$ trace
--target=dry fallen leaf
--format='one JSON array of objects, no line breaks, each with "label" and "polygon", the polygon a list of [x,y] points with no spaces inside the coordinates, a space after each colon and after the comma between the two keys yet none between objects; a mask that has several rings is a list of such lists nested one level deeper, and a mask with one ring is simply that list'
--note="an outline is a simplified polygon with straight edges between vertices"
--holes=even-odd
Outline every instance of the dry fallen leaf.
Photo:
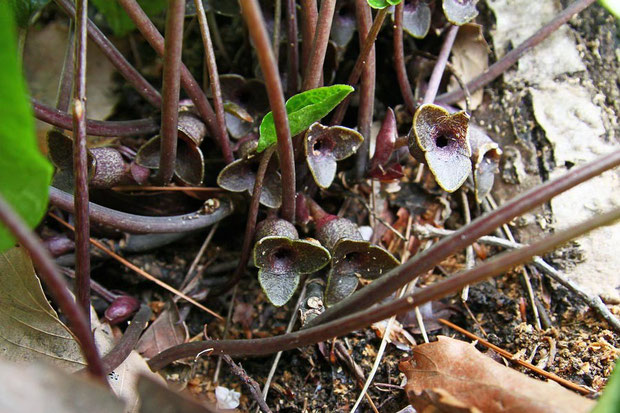
[{"label": "dry fallen leaf", "polygon": [[[451,63],[456,70],[457,74],[466,83],[484,72],[488,67],[488,63],[489,47],[482,33],[482,26],[477,24],[469,23],[460,27],[452,49]],[[483,88],[471,93],[471,110],[475,109],[481,104],[483,97]],[[455,78],[451,78],[448,87],[448,91],[459,90],[460,86]],[[465,102],[463,100],[457,103],[462,109],[465,109]]]},{"label": "dry fallen leaf", "polygon": [[51,413],[79,413],[83,412],[96,413],[123,413],[123,402],[117,398],[103,386],[82,375],[71,374],[56,367],[39,363],[32,363],[27,365],[0,360],[0,411],[4,413],[42,412]]},{"label": "dry fallen leaf", "polygon": [[57,314],[48,302],[44,294],[39,280],[35,274],[31,259],[22,248],[16,247],[0,254],[0,357],[6,360],[20,362],[46,361],[70,371],[77,371],[85,366],[78,343],[67,327],[60,321]]},{"label": "dry fallen leaf", "polygon": [[594,407],[594,402],[576,394],[553,382],[545,382],[534,379],[496,362],[479,352],[472,344],[446,337],[440,336],[438,341],[414,347],[412,358],[401,361],[399,368],[407,375],[406,391],[410,402],[420,412],[473,412],[477,409],[485,413],[502,412],[526,412],[530,413],[567,412],[588,412]]},{"label": "dry fallen leaf", "polygon": [[150,358],[172,346],[185,343],[188,339],[189,334],[185,322],[181,321],[176,303],[170,302],[167,307],[151,325],[146,330],[141,337],[137,344],[136,349],[143,357]]}]

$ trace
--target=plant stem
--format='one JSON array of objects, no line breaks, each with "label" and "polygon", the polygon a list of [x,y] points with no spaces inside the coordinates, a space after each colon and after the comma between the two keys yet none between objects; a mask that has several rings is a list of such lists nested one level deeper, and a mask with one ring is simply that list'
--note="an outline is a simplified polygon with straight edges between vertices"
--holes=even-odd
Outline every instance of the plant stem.
[{"label": "plant stem", "polygon": [[87,369],[94,377],[103,383],[107,383],[102,361],[96,346],[85,315],[82,309],[75,301],[66,282],[59,272],[52,258],[41,243],[23,220],[17,214],[0,193],[0,220],[28,252],[36,268],[39,275],[49,290],[52,297],[62,312],[68,319],[71,330],[78,340],[83,355],[87,363]]},{"label": "plant stem", "polygon": [[[240,0],[241,8],[257,53],[260,66],[265,80],[270,106],[272,110],[277,137],[277,143],[280,166],[282,177],[282,198],[281,217],[290,222],[294,222],[295,212],[295,169],[293,147],[283,93],[277,65],[274,58],[264,21],[257,0]],[[325,0],[329,2],[334,0]]]},{"label": "plant stem", "polygon": [[307,66],[305,72],[304,81],[302,87],[304,91],[316,88],[320,86],[321,79],[323,72],[324,61],[329,39],[333,17],[335,9],[336,0],[322,0],[318,19]]},{"label": "plant stem", "polygon": [[239,262],[235,271],[230,279],[219,292],[227,291],[238,283],[245,271],[250,256],[251,248],[254,239],[261,194],[265,174],[271,158],[275,149],[274,145],[265,150],[260,161],[256,175],[251,202],[248,211],[243,243],[240,256]]},{"label": "plant stem", "polygon": [[[136,70],[110,41],[97,27],[89,18],[87,25],[88,35],[102,52],[106,56],[119,72],[136,90],[144,99],[156,108],[161,108],[161,97],[158,91]],[[70,0],[54,0],[69,16],[73,17],[75,13],[75,7]]]},{"label": "plant stem", "polygon": [[217,132],[219,141],[229,141],[229,137],[227,132],[225,116],[217,64],[211,39],[209,27],[202,0],[194,0],[195,4],[205,52],[205,61],[208,72],[213,99],[213,103],[215,110]]},{"label": "plant stem", "polygon": [[177,152],[179,99],[180,87],[180,76],[183,41],[183,28],[185,9],[185,0],[169,0],[166,20],[164,46],[163,80],[163,95],[161,127],[160,154],[159,167],[156,180],[160,185],[167,185],[174,176]]},{"label": "plant stem", "polygon": [[412,280],[417,276],[433,269],[437,263],[472,244],[475,240],[514,218],[539,205],[550,200],[555,196],[613,167],[620,165],[620,150],[617,150],[577,168],[573,168],[562,176],[542,184],[506,202],[499,208],[472,221],[470,225],[461,229],[400,266],[384,275],[369,285],[331,307],[308,324],[315,325],[326,322],[350,313],[361,307],[371,305],[388,296],[398,289]]},{"label": "plant stem", "polygon": [[393,33],[394,66],[400,90],[406,106],[412,115],[415,111],[415,100],[407,73],[404,56],[403,33],[403,27],[404,3],[402,2],[395,6],[394,18]]},{"label": "plant stem", "polygon": [[437,94],[450,53],[459,28],[459,26],[451,25],[445,38],[431,75],[423,101],[423,104],[433,103]]},{"label": "plant stem", "polygon": [[[489,67],[486,71],[467,83],[467,89],[472,93],[487,85],[498,77],[514,64],[530,49],[536,46],[548,37],[560,27],[571,19],[575,15],[579,13],[597,0],[579,0],[574,2],[517,47],[509,52],[503,57],[495,63]],[[451,92],[443,94],[437,97],[436,102],[443,104],[453,104],[463,99],[465,95],[464,90],[456,90]]]},{"label": "plant stem", "polygon": [[87,34],[86,29],[88,0],[77,0],[76,12],[74,20],[76,29],[74,71],[73,130],[73,165],[75,194],[74,203],[76,234],[75,247],[76,263],[75,269],[76,277],[76,300],[83,310],[88,325],[90,328],[90,250],[88,241],[90,237],[88,179],[87,156],[86,125],[86,94]]},{"label": "plant stem", "polygon": [[[139,5],[136,0],[117,0],[123,8],[141,33],[158,55],[163,56],[164,52],[164,39],[146,14]],[[181,85],[195,105],[200,115],[206,123],[209,130],[213,136],[217,137],[216,128],[216,121],[214,112],[200,86],[185,65],[181,63]],[[229,141],[218,141],[225,160],[228,164],[234,160]]]},{"label": "plant stem", "polygon": [[303,75],[305,75],[305,70],[308,66],[313,41],[315,34],[318,18],[317,0],[301,0],[301,13],[302,11],[301,20],[302,44],[302,50],[301,63],[303,70]]},{"label": "plant stem", "polygon": [[[262,355],[305,346],[343,335],[390,317],[411,311],[413,305],[419,306],[446,296],[457,291],[466,285],[476,283],[500,274],[511,268],[584,234],[603,225],[609,225],[620,218],[620,207],[610,212],[599,215],[589,220],[545,238],[525,248],[503,253],[490,259],[476,268],[461,273],[415,292],[402,298],[345,316],[321,325],[292,333],[269,338],[241,340],[211,340],[182,344],[163,351],[149,361],[150,368],[155,371],[178,359],[190,357],[206,349],[213,349],[213,354],[246,355]],[[358,308],[370,307],[369,303]]]},{"label": "plant stem", "polygon": [[[380,10],[377,14],[369,31],[366,25],[365,36],[359,29],[360,41],[360,53],[346,83],[354,87],[359,80],[363,70],[371,60],[370,53],[374,56],[374,47],[375,41],[387,14],[387,8]],[[350,94],[337,108],[331,120],[331,125],[338,125],[342,122],[351,98]],[[363,4],[356,0],[356,14],[359,13],[360,8],[369,7],[367,3]],[[358,20],[358,27],[360,27],[359,18]]]},{"label": "plant stem", "polygon": [[298,62],[299,58],[298,54],[297,17],[296,3],[295,0],[287,0],[287,57],[288,61],[287,88],[287,96],[291,96],[297,93],[298,87],[298,73],[299,69]]},{"label": "plant stem", "polygon": [[222,38],[221,37],[213,10],[209,10],[207,13],[207,20],[210,32],[212,33],[214,42],[229,68],[233,67],[232,66],[232,61],[227,51]]},{"label": "plant stem", "polygon": [[[375,39],[381,24],[375,24],[381,19],[381,23],[385,17],[387,8],[380,10],[374,23],[372,21],[372,12],[366,0],[356,0],[356,14],[361,52],[354,67],[349,80],[352,80],[356,71],[358,61],[365,64],[360,64],[361,72],[361,85],[359,95],[358,129],[364,140],[358,151],[356,158],[355,174],[357,179],[362,179],[366,171],[371,133],[371,128],[374,110],[376,66],[376,62],[374,44]],[[370,35],[370,26],[377,27],[374,39]],[[342,113],[347,110],[343,107]],[[362,54],[366,54],[362,60]]]},{"label": "plant stem", "polygon": [[[228,200],[223,198],[216,201],[214,205],[205,204],[204,208],[210,212],[198,211],[183,215],[162,217],[135,215],[115,210],[90,202],[89,204],[91,222],[106,225],[117,230],[137,234],[169,233],[178,232],[187,232],[204,228],[214,224],[220,221],[232,213],[232,203]],[[74,209],[74,204],[73,196],[54,187],[50,187],[49,195],[51,204],[65,211],[73,213]]]},{"label": "plant stem", "polygon": [[274,0],[274,21],[273,32],[272,47],[274,54],[274,58],[276,62],[276,65],[278,65],[279,61],[280,35],[282,8],[281,0]]},{"label": "plant stem", "polygon": [[[143,135],[157,132],[160,127],[156,118],[146,118],[129,121],[112,121],[86,120],[86,131],[88,135],[103,136],[128,136]],[[73,131],[72,116],[67,113],[48,106],[31,97],[31,102],[34,114],[37,119],[62,129],[66,130]]]},{"label": "plant stem", "polygon": [[72,91],[73,68],[74,62],[74,46],[75,40],[73,24],[70,24],[63,66],[58,86],[56,104],[56,108],[61,111],[66,112],[69,110]]}]

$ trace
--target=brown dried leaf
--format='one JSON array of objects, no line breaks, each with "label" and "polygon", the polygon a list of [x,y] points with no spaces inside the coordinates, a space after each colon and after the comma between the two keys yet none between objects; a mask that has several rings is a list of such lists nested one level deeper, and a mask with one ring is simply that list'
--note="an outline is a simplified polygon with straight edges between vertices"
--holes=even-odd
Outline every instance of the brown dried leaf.
[{"label": "brown dried leaf", "polygon": [[175,345],[186,343],[189,335],[185,322],[181,321],[177,306],[173,303],[169,303],[167,307],[151,325],[146,330],[138,342],[136,349],[141,355],[148,359],[154,356],[160,352]]},{"label": "brown dried leaf", "polygon": [[410,402],[419,411],[459,412],[480,410],[487,413],[500,412],[526,412],[530,413],[567,412],[588,412],[594,407],[594,402],[576,394],[553,382],[545,382],[531,378],[510,368],[504,366],[483,355],[472,344],[446,337],[440,336],[436,342],[421,345],[413,349],[413,357],[401,362],[399,368],[406,374],[408,383],[405,388]]},{"label": "brown dried leaf", "polygon": [[[488,44],[484,38],[481,25],[470,23],[460,27],[452,49],[451,62],[457,73],[462,79],[466,83],[473,79],[488,69],[488,58],[490,50]],[[482,103],[483,95],[483,88],[471,93],[471,106],[470,110],[475,110]],[[460,86],[454,77],[452,77],[448,86],[448,91],[459,90]],[[465,109],[465,101],[463,99],[457,103],[460,108]]]}]

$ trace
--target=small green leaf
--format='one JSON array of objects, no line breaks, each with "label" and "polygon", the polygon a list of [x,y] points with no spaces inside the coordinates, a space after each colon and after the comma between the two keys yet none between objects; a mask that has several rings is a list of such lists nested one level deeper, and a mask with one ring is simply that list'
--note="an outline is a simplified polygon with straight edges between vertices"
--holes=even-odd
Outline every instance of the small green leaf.
[{"label": "small green leaf", "polygon": [[[338,84],[327,87],[323,87],[310,90],[303,92],[292,97],[286,102],[286,107],[291,135],[294,136],[302,132],[315,122],[318,121],[325,116],[339,104],[342,100],[355,89],[351,86]],[[260,136],[258,144],[257,152],[261,152],[276,142],[277,138],[273,117],[273,113],[269,112],[263,119],[260,126]]]},{"label": "small green leaf", "polygon": [[10,0],[10,4],[11,4],[17,25],[21,28],[24,28],[28,26],[33,16],[47,4],[51,0]]},{"label": "small green leaf", "polygon": [[[52,174],[52,166],[43,156],[38,149],[32,112],[28,99],[20,65],[17,57],[15,31],[15,27],[11,10],[6,2],[0,2],[0,86],[0,156],[0,193],[7,201],[32,228],[39,223],[45,212],[47,206],[48,190]],[[0,222],[0,253],[14,245],[14,241],[7,229]]]},{"label": "small green leaf", "polygon": [[620,367],[617,361],[613,373],[606,385],[602,395],[591,413],[615,413],[620,405]]},{"label": "small green leaf", "polygon": [[368,3],[370,7],[377,9],[382,9],[391,6],[398,5],[403,0],[367,0]]},{"label": "small green leaf", "polygon": [[[133,22],[129,17],[117,1],[113,0],[91,0],[97,9],[105,18],[108,24],[116,36],[124,36],[136,28]],[[167,0],[140,0],[138,2],[148,16],[152,17],[162,12],[166,9],[167,4]]]}]

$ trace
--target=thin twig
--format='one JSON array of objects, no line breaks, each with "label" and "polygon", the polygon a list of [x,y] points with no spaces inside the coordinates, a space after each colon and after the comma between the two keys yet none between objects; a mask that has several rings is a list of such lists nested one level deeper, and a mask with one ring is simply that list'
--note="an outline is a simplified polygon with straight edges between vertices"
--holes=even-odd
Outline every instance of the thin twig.
[{"label": "thin twig", "polygon": [[75,238],[76,274],[76,300],[82,308],[90,326],[90,252],[88,240],[90,236],[88,179],[86,128],[86,94],[87,34],[86,29],[88,0],[78,0],[74,19],[76,31],[74,70],[73,127],[73,166],[75,193],[74,203],[76,234]]},{"label": "thin twig", "polygon": [[406,106],[412,115],[415,111],[415,101],[410,82],[407,73],[404,56],[403,33],[403,28],[404,2],[401,2],[396,6],[394,14],[393,37],[394,61],[394,66],[400,90]]},{"label": "thin twig", "polygon": [[[238,289],[238,284],[235,285],[232,291],[230,302],[228,308],[227,314],[226,321],[222,335],[222,339],[226,339],[230,328],[235,303]],[[221,367],[222,359],[219,355],[216,365],[213,377],[213,383],[217,383],[219,379],[219,375]]]},{"label": "thin twig", "polygon": [[[461,201],[463,209],[464,219],[465,225],[469,225],[471,221],[471,214],[469,206],[469,202],[467,197],[467,193],[463,189],[460,191],[461,195]],[[472,244],[466,248],[466,252],[465,256],[466,260],[466,269],[469,270],[475,266],[475,258]],[[463,288],[461,295],[461,300],[465,302],[468,298],[469,286]]]},{"label": "thin twig", "polygon": [[[301,25],[302,43],[301,68],[307,68],[309,60],[318,19],[318,15],[317,0],[301,0]],[[302,69],[303,74],[305,77],[305,69]]]},{"label": "thin twig", "polygon": [[279,60],[280,38],[281,19],[282,11],[282,5],[281,0],[274,0],[274,18],[272,46],[276,63],[278,65]]},{"label": "thin twig", "polygon": [[423,100],[423,104],[433,103],[437,94],[449,56],[457,34],[459,26],[453,25],[449,28],[445,39],[430,77],[426,92]]},{"label": "thin twig", "polygon": [[330,339],[350,332],[387,318],[408,312],[414,304],[420,305],[439,299],[457,291],[466,285],[482,281],[488,278],[498,275],[515,266],[525,262],[535,255],[539,255],[601,226],[612,224],[620,219],[620,207],[610,212],[598,215],[584,222],[540,240],[533,244],[522,249],[506,252],[492,258],[478,267],[424,288],[408,296],[369,308],[356,312],[318,326],[275,337],[259,339],[235,340],[209,340],[178,345],[164,351],[151,359],[148,364],[154,372],[175,360],[192,356],[208,348],[212,348],[215,354],[244,355],[270,354],[278,351],[296,348]]},{"label": "thin twig", "polygon": [[302,86],[302,90],[306,91],[320,86],[325,56],[329,40],[333,17],[335,9],[336,0],[323,0],[320,7],[316,29],[312,43],[312,47],[305,70],[304,79]]},{"label": "thin twig", "polygon": [[[361,25],[358,16],[358,30],[360,37],[360,52],[347,81],[348,85],[355,86],[368,65],[374,62],[375,41],[387,14],[388,8],[379,10],[372,24],[368,23]],[[338,125],[342,122],[352,96],[348,96],[338,105],[330,122],[333,125]],[[372,17],[368,3],[356,0],[356,15],[362,14]]]},{"label": "thin twig", "polygon": [[183,41],[183,30],[185,7],[185,0],[169,0],[166,18],[164,49],[163,78],[163,95],[160,140],[160,153],[158,173],[155,179],[160,185],[167,185],[171,180],[175,172],[176,159],[177,155],[178,121],[181,64]]},{"label": "thin twig", "polygon": [[[364,62],[363,67],[361,64],[361,85],[359,93],[358,129],[364,140],[357,153],[356,158],[355,175],[358,180],[363,178],[366,172],[371,134],[371,128],[374,110],[376,71],[376,62],[374,50],[374,41],[381,25],[376,23],[385,18],[387,8],[379,11],[374,23],[372,23],[372,15],[370,7],[366,0],[356,0],[356,14],[361,52],[349,80],[353,80],[353,75],[355,74],[358,62]],[[346,110],[346,105],[344,101],[338,109],[341,110],[343,115]],[[370,33],[371,27],[376,28],[374,35]],[[337,111],[333,118],[337,119],[339,111]],[[362,52],[367,54],[362,60]]]},{"label": "thin twig", "polygon": [[216,19],[215,14],[212,9],[207,12],[207,19],[209,30],[213,36],[213,40],[220,53],[224,59],[229,68],[233,67],[232,66],[232,61],[229,55],[219,31]]},{"label": "thin twig", "polygon": [[56,107],[59,111],[68,112],[71,100],[73,80],[74,52],[74,47],[75,39],[73,26],[73,22],[69,28],[66,51],[65,50],[65,55],[57,92]]},{"label": "thin twig", "polygon": [[[105,35],[88,19],[87,26],[88,35],[102,52],[120,73],[135,89],[144,99],[156,108],[161,108],[161,97],[159,93],[127,60]],[[75,7],[70,0],[54,0],[69,16],[73,17],[75,13]]]},{"label": "thin twig", "polygon": [[[282,182],[282,196],[281,217],[290,222],[294,222],[295,210],[295,167],[292,141],[279,72],[271,47],[263,18],[257,0],[240,0],[243,14],[257,53],[260,66],[265,80],[269,102],[273,115],[277,138],[277,144]],[[330,3],[336,0],[325,0]]]},{"label": "thin twig", "polygon": [[287,65],[288,69],[287,76],[287,96],[291,96],[297,93],[298,87],[299,57],[297,27],[297,13],[295,0],[287,0],[286,19],[287,23]]},{"label": "thin twig", "polygon": [[105,370],[86,317],[81,307],[77,305],[66,282],[62,276],[52,258],[40,241],[23,220],[6,201],[0,193],[0,220],[4,225],[27,251],[35,266],[39,275],[49,290],[52,297],[62,312],[68,319],[71,330],[77,339],[82,353],[87,363],[87,369],[97,380],[107,384]]},{"label": "thin twig", "polygon": [[183,281],[180,286],[180,290],[183,290],[191,282],[194,277],[196,268],[203,256],[219,226],[219,222],[212,227],[191,264],[189,268]]},{"label": "thin twig", "polygon": [[[574,2],[517,47],[509,52],[485,71],[474,79],[467,83],[468,90],[472,93],[480,89],[490,83],[502,74],[515,63],[529,50],[543,41],[564,24],[568,22],[573,16],[579,13],[596,1],[594,0],[578,0]],[[455,91],[443,94],[437,97],[437,103],[448,104],[453,104],[463,99],[464,95],[463,90],[455,90]]]},{"label": "thin twig", "polygon": [[[177,295],[220,320],[223,320],[223,317],[198,302],[180,291],[172,287],[166,283],[158,279],[119,255],[105,246],[104,244],[97,240],[90,238],[90,243],[119,262],[143,277],[151,281],[170,292]],[[52,213],[48,215],[69,229],[74,231],[74,227],[59,217]]]},{"label": "thin twig", "polygon": [[[542,326],[534,292],[532,287],[531,282],[528,271],[524,265],[520,271],[523,277],[530,302],[535,323],[537,328],[541,331]],[[516,242],[511,230],[506,223],[501,226],[503,230],[507,239],[513,242]],[[488,203],[493,210],[497,209],[497,205],[489,193],[487,196]],[[487,204],[483,203],[483,207]]]},{"label": "thin twig", "polygon": [[245,370],[239,365],[235,364],[231,357],[227,355],[223,355],[223,360],[228,364],[230,368],[232,373],[236,375],[242,382],[248,390],[253,398],[258,404],[260,408],[263,413],[271,413],[271,409],[267,406],[266,402],[262,399],[261,394],[260,388],[257,382],[249,376]]},{"label": "thin twig", "polygon": [[473,340],[474,340],[488,348],[492,349],[503,357],[513,362],[529,369],[570,389],[586,395],[593,394],[590,390],[562,378],[554,374],[541,369],[525,361],[515,358],[513,354],[503,349],[464,329],[444,319],[438,319],[439,322],[455,330]]},{"label": "thin twig", "polygon": [[215,111],[218,140],[223,141],[230,141],[227,130],[221,88],[216,60],[211,39],[209,27],[202,0],[194,0],[196,7],[197,13],[205,54],[205,61],[208,72]]},{"label": "thin twig", "polygon": [[[143,36],[160,57],[164,55],[164,39],[146,14],[139,5],[136,0],[118,0],[119,4],[121,5]],[[181,64],[181,85],[195,105],[198,112],[205,122],[212,135],[217,138],[215,114],[201,88],[187,67]],[[228,164],[234,160],[229,141],[217,141],[222,151],[224,159]]]},{"label": "thin twig", "polygon": [[[536,256],[533,260],[534,265],[544,273],[574,293],[585,303],[599,313],[616,331],[620,332],[620,322],[607,307],[598,296],[589,294],[581,287],[570,280],[564,274],[557,270],[540,257]],[[509,249],[523,248],[526,244],[517,243],[506,239],[494,236],[482,236],[476,241],[484,244]],[[421,237],[443,237],[451,235],[454,231],[436,228],[431,226],[424,226],[414,225],[414,233]]]},{"label": "thin twig", "polygon": [[[155,118],[142,119],[127,121],[102,121],[86,119],[86,131],[88,135],[101,136],[113,136],[117,137],[143,135],[153,133],[159,131],[160,126]],[[58,110],[31,98],[31,102],[34,114],[37,119],[62,129],[73,131],[72,118],[68,113]]]},{"label": "thin twig", "polygon": [[[299,294],[298,300],[293,308],[292,314],[286,329],[285,333],[290,333],[293,329],[297,320],[298,310],[302,303],[305,298],[306,288],[309,283],[305,282],[304,283],[303,287]],[[269,372],[262,391],[262,397],[266,402],[270,386],[278,366],[279,361],[283,352],[279,351],[274,358],[271,368]]]}]

